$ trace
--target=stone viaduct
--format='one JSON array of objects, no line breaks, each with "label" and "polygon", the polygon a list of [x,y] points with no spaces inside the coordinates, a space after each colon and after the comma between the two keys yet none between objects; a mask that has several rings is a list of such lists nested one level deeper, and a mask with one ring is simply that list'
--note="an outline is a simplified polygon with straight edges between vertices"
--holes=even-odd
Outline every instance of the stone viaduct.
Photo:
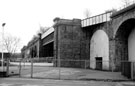
[{"label": "stone viaduct", "polygon": [[[110,70],[112,69],[116,71],[122,71],[122,73],[129,77],[130,77],[131,69],[131,62],[135,62],[135,52],[134,54],[135,48],[135,4],[133,4],[121,10],[114,12],[108,12],[92,17],[82,20],[76,19],[70,20],[64,19],[60,19],[58,18],[54,19],[55,24],[54,25],[54,57],[57,59],[62,59],[69,60],[67,59],[78,60],[88,60],[89,62],[90,68],[96,69],[100,68],[103,70]],[[78,63],[76,62],[61,62],[61,66],[66,66],[83,67],[83,62]],[[100,62],[101,60],[101,63],[97,64],[98,60]]]},{"label": "stone viaduct", "polygon": [[54,20],[54,24],[52,28],[55,28],[43,34],[41,40],[42,40],[41,49],[42,57],[46,57],[48,55],[45,53],[51,52],[50,56],[53,56],[55,60],[56,59],[61,59],[61,63],[60,61],[55,61],[55,66],[61,66],[68,67],[66,66],[75,67],[84,67],[84,61],[82,60],[87,60],[88,64],[87,66],[90,68],[95,69],[107,70],[122,71],[123,74],[130,78],[131,72],[131,65],[134,65],[135,68],[135,64],[131,64],[131,62],[135,62],[135,52],[134,54],[135,48],[135,4],[133,4],[125,8],[115,12],[110,11],[99,15],[88,18],[82,20],[78,19],[72,19],[74,20],[55,18]]}]

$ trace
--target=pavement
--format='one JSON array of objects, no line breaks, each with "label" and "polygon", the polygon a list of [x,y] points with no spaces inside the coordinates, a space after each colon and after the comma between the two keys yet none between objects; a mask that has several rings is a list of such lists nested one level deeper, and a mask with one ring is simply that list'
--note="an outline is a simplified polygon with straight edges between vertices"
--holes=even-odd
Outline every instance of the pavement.
[{"label": "pavement", "polygon": [[[105,81],[131,81],[119,73],[121,72],[116,72],[102,71],[89,69],[75,68],[66,68],[60,67],[62,68],[56,67],[52,67],[53,64],[51,63],[34,63],[33,65],[33,69],[31,72],[31,67],[30,65],[32,64],[28,63],[22,63],[21,69],[20,74],[21,72],[21,77],[23,78],[25,77],[30,78],[31,76],[35,78],[52,79],[71,80],[88,80]],[[19,63],[15,62],[17,63],[10,63],[15,66],[10,66],[9,73],[11,78],[12,77],[19,77],[19,72],[20,68],[19,67]]]},{"label": "pavement", "polygon": [[[34,65],[33,68],[33,78],[30,78],[31,74],[31,66],[28,66],[28,63],[26,66],[22,66],[21,72],[21,76],[19,79],[19,76],[12,76],[4,78],[0,78],[0,86],[135,86],[135,82],[132,81],[123,76],[122,76],[120,72],[115,72],[101,71],[88,69],[72,68],[60,68],[56,67],[40,66]],[[16,74],[14,73],[18,72],[18,66],[13,66],[9,68],[13,69],[9,72]],[[17,70],[15,71],[13,73],[13,70]]]},{"label": "pavement", "polygon": [[[128,79],[122,75],[121,74],[120,72],[115,72],[101,71],[88,69],[70,68],[59,68],[61,69],[54,67],[34,67],[33,70],[32,77],[37,78],[54,79],[59,79],[59,78],[63,80],[63,79],[72,80],[91,80],[106,81],[129,81],[129,79]],[[24,67],[26,68],[22,70],[21,77],[31,77],[31,73],[30,72],[32,71],[28,70],[31,68],[27,67],[28,68]]]},{"label": "pavement", "polygon": [[130,82],[132,81],[124,82],[126,81],[122,82],[114,82],[98,81],[91,81],[93,80],[87,81],[71,80],[61,80],[45,79],[39,79],[23,78],[0,78],[0,86],[135,86],[135,82]]}]

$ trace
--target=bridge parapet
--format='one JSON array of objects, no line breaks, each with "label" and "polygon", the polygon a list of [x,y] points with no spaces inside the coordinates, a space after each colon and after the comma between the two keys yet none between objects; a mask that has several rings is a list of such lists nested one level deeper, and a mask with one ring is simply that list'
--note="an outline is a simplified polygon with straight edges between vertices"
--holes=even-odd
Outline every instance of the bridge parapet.
[{"label": "bridge parapet", "polygon": [[112,11],[111,11],[109,12],[108,12],[98,15],[84,19],[81,21],[82,27],[85,27],[97,24],[109,21],[111,20],[110,16],[112,15]]},{"label": "bridge parapet", "polygon": [[44,39],[46,37],[50,34],[54,32],[54,28],[52,27],[50,27],[43,35],[42,33],[41,39]]}]

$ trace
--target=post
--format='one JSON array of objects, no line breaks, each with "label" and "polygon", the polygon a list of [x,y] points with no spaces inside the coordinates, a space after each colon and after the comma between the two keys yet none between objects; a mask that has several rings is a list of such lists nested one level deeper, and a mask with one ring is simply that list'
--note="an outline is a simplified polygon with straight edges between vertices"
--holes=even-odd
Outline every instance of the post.
[{"label": "post", "polygon": [[2,46],[2,70],[4,73],[4,63],[3,52],[3,44]]},{"label": "post", "polygon": [[131,77],[132,81],[134,78],[133,75],[134,77],[133,71],[134,71],[133,67],[134,65],[132,61],[131,64]]},{"label": "post", "polygon": [[113,71],[114,67],[114,63],[112,59],[111,64],[111,72],[115,72]]},{"label": "post", "polygon": [[59,81],[61,78],[60,79],[61,73],[60,75],[61,72],[61,68],[60,70],[61,64],[61,60],[62,59],[58,58],[59,62],[58,60],[59,66]]},{"label": "post", "polygon": [[33,58],[31,58],[31,78],[33,78]]},{"label": "post", "polygon": [[6,76],[9,76],[9,59],[7,57],[7,67],[6,72]]},{"label": "post", "polygon": [[21,61],[20,59],[19,68],[19,77],[21,77]]},{"label": "post", "polygon": [[4,40],[4,27],[6,23],[3,23],[2,26],[2,71],[4,71],[4,56],[3,52]]},{"label": "post", "polygon": [[84,60],[85,62],[85,70],[86,68],[86,60]]}]

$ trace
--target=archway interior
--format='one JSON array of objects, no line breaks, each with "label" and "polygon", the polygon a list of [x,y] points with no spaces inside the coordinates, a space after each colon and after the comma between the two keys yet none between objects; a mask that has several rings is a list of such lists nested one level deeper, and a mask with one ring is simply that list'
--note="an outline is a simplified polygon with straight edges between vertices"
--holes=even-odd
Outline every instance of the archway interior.
[{"label": "archway interior", "polygon": [[53,49],[54,45],[53,47],[54,43],[55,42],[52,42],[43,46],[43,50],[41,51],[43,51],[42,56],[45,57],[53,57],[54,54]]},{"label": "archway interior", "polygon": [[129,50],[129,47],[128,49],[129,43],[128,39],[131,37],[129,37],[131,33],[134,29],[135,25],[135,19],[130,19],[128,20],[127,20],[121,24],[120,28],[119,26],[117,33],[116,31],[115,42],[115,46],[116,44],[115,50],[116,54],[115,52],[115,59],[116,69],[121,70],[121,62],[125,61],[129,61],[129,52],[128,54]]}]

